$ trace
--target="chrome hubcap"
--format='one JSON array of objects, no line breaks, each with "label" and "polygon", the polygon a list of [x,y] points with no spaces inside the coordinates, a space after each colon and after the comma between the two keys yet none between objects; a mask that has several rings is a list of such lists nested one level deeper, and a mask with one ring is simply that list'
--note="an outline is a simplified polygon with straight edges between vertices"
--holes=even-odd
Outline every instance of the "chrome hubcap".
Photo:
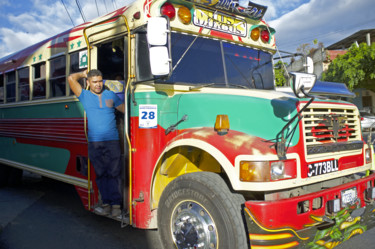
[{"label": "chrome hubcap", "polygon": [[210,249],[217,248],[218,240],[217,231],[216,226],[209,213],[199,204],[195,202],[191,201],[183,201],[177,205],[173,211],[172,216],[171,223],[171,231],[174,242],[178,249]]}]

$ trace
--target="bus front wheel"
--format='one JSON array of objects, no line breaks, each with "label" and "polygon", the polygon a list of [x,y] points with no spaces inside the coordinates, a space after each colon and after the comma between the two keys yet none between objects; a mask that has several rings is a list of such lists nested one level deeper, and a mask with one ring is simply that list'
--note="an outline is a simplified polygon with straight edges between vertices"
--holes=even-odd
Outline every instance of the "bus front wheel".
[{"label": "bus front wheel", "polygon": [[249,248],[247,244],[247,238],[241,212],[241,205],[244,200],[229,191],[229,189],[224,181],[219,175],[208,172],[200,172],[198,173],[192,173],[181,176],[172,181],[164,190],[159,202],[158,213],[158,226],[160,238],[165,248],[176,248],[180,249],[185,248],[214,249],[236,248],[237,249]]}]

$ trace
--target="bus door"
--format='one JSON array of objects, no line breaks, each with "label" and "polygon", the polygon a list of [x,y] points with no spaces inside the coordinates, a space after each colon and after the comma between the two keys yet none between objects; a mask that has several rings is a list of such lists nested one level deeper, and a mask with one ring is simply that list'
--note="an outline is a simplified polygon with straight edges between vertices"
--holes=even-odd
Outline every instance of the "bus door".
[{"label": "bus door", "polygon": [[[84,33],[88,49],[88,70],[97,69],[101,71],[103,75],[103,83],[105,88],[114,92],[125,104],[125,114],[121,113],[116,110],[116,122],[119,133],[123,162],[123,179],[121,188],[123,192],[123,208],[132,211],[128,209],[129,204],[128,199],[129,186],[128,175],[128,160],[128,141],[127,136],[128,126],[128,110],[126,94],[126,90],[130,80],[128,76],[130,65],[128,61],[130,49],[128,41],[128,34],[130,34],[130,30],[125,17],[121,16],[113,17],[94,24],[85,29]],[[91,208],[94,208],[98,203],[92,203]]]}]

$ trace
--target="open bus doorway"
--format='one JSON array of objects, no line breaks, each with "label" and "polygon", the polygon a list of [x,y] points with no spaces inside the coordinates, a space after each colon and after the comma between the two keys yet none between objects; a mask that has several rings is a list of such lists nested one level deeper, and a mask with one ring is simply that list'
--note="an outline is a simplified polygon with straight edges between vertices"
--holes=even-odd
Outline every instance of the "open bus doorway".
[{"label": "open bus doorway", "polygon": [[[97,60],[98,70],[102,71],[104,83],[105,88],[110,90],[114,92],[124,101],[125,96],[124,95],[125,85],[127,81],[127,38],[122,37],[118,39],[98,45],[98,53]],[[116,111],[116,117],[117,125],[119,132],[121,148],[122,153],[126,154],[127,150],[125,150],[124,145],[124,115]]]},{"label": "open bus doorway", "polygon": [[[125,99],[124,93],[127,80],[127,37],[121,37],[121,38],[97,45],[97,69],[101,71],[103,76],[103,83],[105,88],[116,93],[124,103]],[[119,134],[123,165],[123,176],[121,189],[123,193],[123,209],[126,210],[128,206],[127,194],[128,192],[128,174],[127,165],[128,157],[127,143],[125,137],[125,131],[124,114],[116,110],[115,112],[116,118],[116,123]],[[125,112],[127,109],[126,102],[125,104]]]}]

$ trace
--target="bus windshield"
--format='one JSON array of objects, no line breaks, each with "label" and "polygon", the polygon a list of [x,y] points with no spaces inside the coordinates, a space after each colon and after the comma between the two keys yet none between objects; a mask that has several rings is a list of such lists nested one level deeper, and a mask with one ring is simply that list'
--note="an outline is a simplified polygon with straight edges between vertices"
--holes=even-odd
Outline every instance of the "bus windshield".
[{"label": "bus windshield", "polygon": [[272,58],[271,54],[263,51],[233,44],[227,42],[199,37],[177,33],[172,33],[172,63],[173,71],[170,78],[163,82],[174,83],[201,84],[209,84],[213,87],[222,87],[262,89],[274,89],[273,77]]}]

